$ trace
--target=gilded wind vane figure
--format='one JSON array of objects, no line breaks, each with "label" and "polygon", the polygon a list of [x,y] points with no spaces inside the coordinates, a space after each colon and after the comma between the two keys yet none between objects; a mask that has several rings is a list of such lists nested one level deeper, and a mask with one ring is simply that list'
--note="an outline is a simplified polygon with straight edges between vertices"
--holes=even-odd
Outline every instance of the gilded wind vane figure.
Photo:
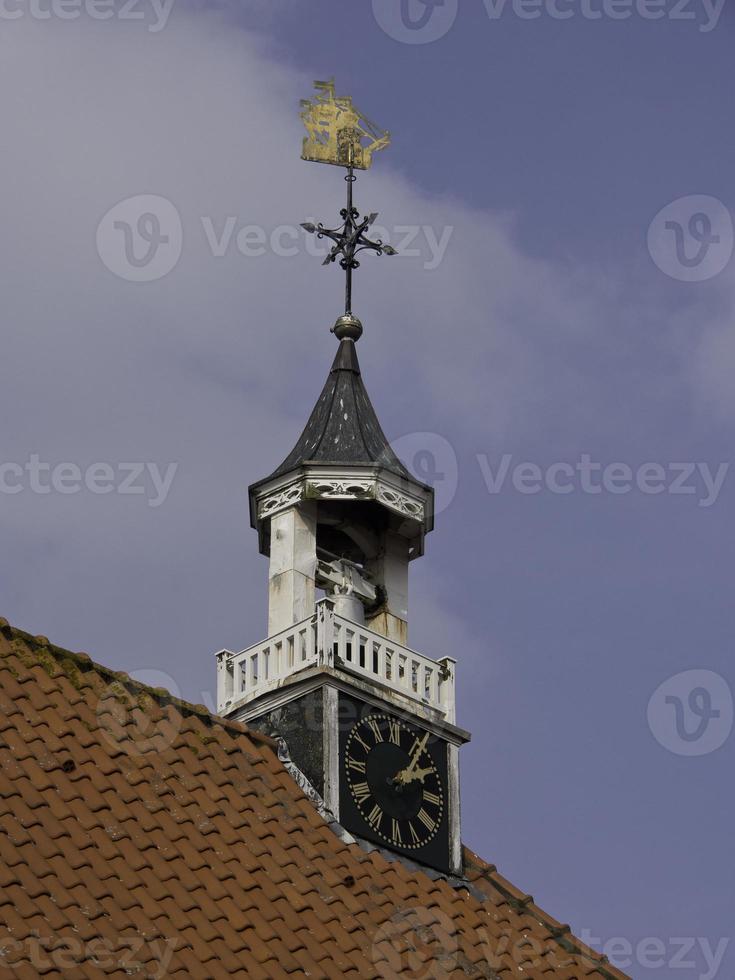
[{"label": "gilded wind vane figure", "polygon": [[357,110],[350,96],[336,96],[334,79],[327,82],[315,82],[317,96],[312,100],[302,100],[301,118],[309,134],[303,140],[302,160],[346,167],[347,205],[339,212],[344,224],[335,229],[325,228],[323,224],[303,223],[302,228],[320,238],[329,238],[334,244],[322,264],[329,265],[338,260],[346,275],[345,292],[345,314],[337,321],[344,336],[353,335],[356,340],[362,333],[361,323],[352,313],[352,274],[360,265],[357,255],[366,249],[379,254],[396,255],[396,250],[379,239],[371,240],[366,233],[378,215],[376,211],[362,218],[353,203],[353,185],[356,180],[355,169],[366,170],[371,166],[373,154],[389,145],[391,134],[380,129]]}]

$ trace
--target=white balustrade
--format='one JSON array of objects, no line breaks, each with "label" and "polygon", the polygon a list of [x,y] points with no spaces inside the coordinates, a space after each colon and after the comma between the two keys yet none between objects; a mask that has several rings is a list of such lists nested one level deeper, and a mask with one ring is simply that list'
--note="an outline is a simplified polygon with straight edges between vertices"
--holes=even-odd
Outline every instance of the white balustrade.
[{"label": "white balustrade", "polygon": [[455,720],[455,661],[450,658],[434,661],[399,644],[378,633],[335,614],[330,599],[319,601],[313,616],[239,653],[223,650],[218,655],[218,711],[225,712],[238,702],[248,701],[280,686],[285,679],[310,666],[320,665],[339,669],[384,685],[407,698],[437,710],[452,724]]}]

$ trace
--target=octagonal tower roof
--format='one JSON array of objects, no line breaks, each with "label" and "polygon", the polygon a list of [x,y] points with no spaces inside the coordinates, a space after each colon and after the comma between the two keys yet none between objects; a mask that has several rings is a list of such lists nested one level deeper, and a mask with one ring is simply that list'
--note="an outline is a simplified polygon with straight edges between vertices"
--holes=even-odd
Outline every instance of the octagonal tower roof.
[{"label": "octagonal tower roof", "polygon": [[302,434],[291,452],[281,464],[267,479],[274,479],[307,463],[334,464],[378,465],[406,480],[416,482],[392,449],[382,429],[362,379],[354,339],[342,338],[327,380]]}]

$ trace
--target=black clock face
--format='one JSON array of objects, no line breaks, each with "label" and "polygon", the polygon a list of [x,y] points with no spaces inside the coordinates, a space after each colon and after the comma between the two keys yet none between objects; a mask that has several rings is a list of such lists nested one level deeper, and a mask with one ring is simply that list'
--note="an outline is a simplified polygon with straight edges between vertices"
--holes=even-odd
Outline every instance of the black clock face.
[{"label": "black clock face", "polygon": [[341,754],[343,799],[347,805],[344,810],[358,817],[359,827],[352,828],[375,840],[415,855],[429,863],[443,865],[446,848],[446,747],[428,732],[387,713],[375,710],[363,715],[347,730]]}]

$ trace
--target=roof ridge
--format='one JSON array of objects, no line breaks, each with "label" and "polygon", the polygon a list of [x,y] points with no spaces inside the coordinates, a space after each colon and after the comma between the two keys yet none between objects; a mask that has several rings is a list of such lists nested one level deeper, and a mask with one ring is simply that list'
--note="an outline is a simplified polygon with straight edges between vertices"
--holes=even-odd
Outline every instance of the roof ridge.
[{"label": "roof ridge", "polygon": [[498,879],[503,877],[494,864],[488,864],[474,852],[465,846],[463,851],[472,860],[479,877],[493,887],[516,911],[530,915],[548,931],[550,937],[566,952],[581,957],[591,963],[605,980],[628,980],[627,976],[611,964],[607,956],[588,946],[576,937],[570,925],[560,923],[538,906],[531,894],[522,894],[509,881],[507,886]]},{"label": "roof ridge", "polygon": [[[329,399],[329,407],[327,413],[327,417],[331,416],[334,406],[334,402],[336,397],[338,384],[337,378],[332,385],[331,395]],[[313,455],[316,456],[321,445],[325,437],[326,432],[326,428],[323,428],[313,449]],[[332,374],[345,370],[342,368],[337,368],[333,366],[330,370],[329,376],[322,390],[324,392],[328,384],[330,384]]]},{"label": "roof ridge", "polygon": [[[170,705],[176,708],[186,716],[195,716],[209,725],[216,725],[239,734],[246,734],[252,741],[266,746],[278,752],[278,741],[262,733],[243,724],[212,713],[204,704],[195,705],[175,696],[164,688],[154,688],[139,681],[124,672],[114,670],[96,662],[86,652],[74,652],[51,643],[47,637],[42,635],[34,635],[11,625],[6,618],[0,616],[0,633],[8,639],[18,639],[25,643],[34,653],[39,647],[58,661],[70,660],[84,671],[92,670],[105,679],[118,682],[133,690],[146,693],[161,706]],[[41,657],[37,662],[39,666],[44,667]],[[0,657],[5,655],[0,647]]]},{"label": "roof ridge", "polygon": [[[370,456],[370,451],[366,434],[365,426],[360,412],[358,410],[357,415],[357,424],[362,442],[365,449],[366,454]],[[370,400],[365,387],[363,383],[363,389],[367,397],[370,408],[372,408],[375,419],[375,423],[384,443],[388,444],[388,441],[383,431],[378,417]],[[352,381],[353,391],[353,397],[357,407],[358,401],[355,382],[353,377]],[[380,463],[380,459],[376,462]]]}]

